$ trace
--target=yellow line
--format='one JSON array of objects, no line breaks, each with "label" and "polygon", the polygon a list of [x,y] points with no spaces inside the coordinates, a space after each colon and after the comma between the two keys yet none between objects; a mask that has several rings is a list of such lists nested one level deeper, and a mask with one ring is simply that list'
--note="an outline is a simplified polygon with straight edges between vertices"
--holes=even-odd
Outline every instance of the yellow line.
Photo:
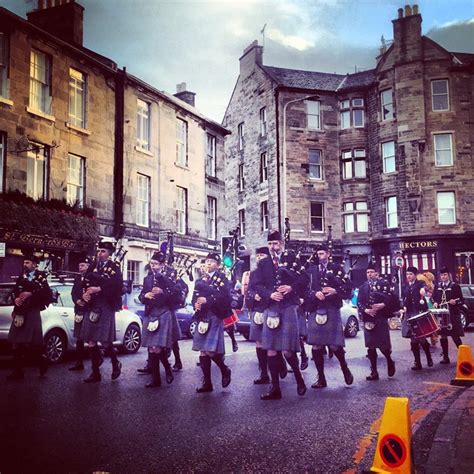
[{"label": "yellow line", "polygon": [[462,389],[464,387],[460,387],[452,385],[446,383],[436,382],[423,381],[422,383],[424,384],[436,386],[445,387],[449,387],[458,389]]}]

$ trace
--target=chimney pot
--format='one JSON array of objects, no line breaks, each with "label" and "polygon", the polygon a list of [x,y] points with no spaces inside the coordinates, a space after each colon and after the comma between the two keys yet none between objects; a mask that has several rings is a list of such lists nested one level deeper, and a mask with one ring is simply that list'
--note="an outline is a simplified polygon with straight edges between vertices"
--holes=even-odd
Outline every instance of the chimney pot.
[{"label": "chimney pot", "polygon": [[417,4],[414,4],[413,7],[413,13],[414,15],[419,14],[419,8]]},{"label": "chimney pot", "polygon": [[399,20],[401,18],[403,18],[403,8],[399,8],[398,11],[398,16]]},{"label": "chimney pot", "polygon": [[186,82],[182,82],[178,84],[177,85],[177,93],[183,92],[186,91]]},{"label": "chimney pot", "polygon": [[412,9],[410,5],[406,5],[405,8],[405,17],[411,16],[412,14]]}]

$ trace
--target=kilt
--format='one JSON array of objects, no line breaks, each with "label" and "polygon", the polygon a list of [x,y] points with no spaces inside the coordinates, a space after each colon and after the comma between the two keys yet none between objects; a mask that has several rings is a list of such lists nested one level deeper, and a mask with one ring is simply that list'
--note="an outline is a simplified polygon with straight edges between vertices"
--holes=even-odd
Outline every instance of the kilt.
[{"label": "kilt", "polygon": [[42,330],[41,313],[39,309],[31,308],[24,314],[24,324],[20,327],[16,327],[12,321],[8,337],[8,341],[13,344],[22,344],[43,345],[44,342]]},{"label": "kilt", "polygon": [[224,331],[223,321],[212,313],[209,313],[204,320],[209,322],[209,326],[208,331],[204,334],[200,334],[197,329],[194,333],[193,340],[192,350],[197,351],[214,352],[218,354],[225,354]]},{"label": "kilt", "polygon": [[176,315],[175,311],[171,311],[172,316],[171,320],[172,324],[172,329],[173,329],[172,334],[172,338],[173,344],[181,339],[182,339],[182,335],[177,316]]},{"label": "kilt", "polygon": [[442,328],[440,332],[441,335],[446,336],[464,336],[464,331],[461,320],[461,316],[459,312],[457,313],[450,312],[451,323],[452,325],[452,329],[450,330],[447,328]]},{"label": "kilt", "polygon": [[83,316],[83,320],[80,323],[74,322],[73,337],[74,337],[79,340],[82,340],[82,329],[84,318]]},{"label": "kilt", "polygon": [[81,336],[86,343],[90,341],[95,342],[111,343],[116,339],[115,318],[115,311],[110,307],[105,305],[99,307],[100,317],[97,322],[91,322],[89,318],[90,310],[85,311],[82,327]]},{"label": "kilt", "polygon": [[[170,309],[165,307],[159,308],[155,307],[150,310],[148,315],[144,317],[143,326],[143,336],[142,345],[145,347],[162,347],[171,348],[173,344],[173,321],[175,317],[174,313],[169,310]],[[149,331],[147,328],[149,322],[153,322],[157,320],[159,321],[159,327],[154,331]]]},{"label": "kilt", "polygon": [[[264,311],[264,318],[262,344],[263,349],[268,350],[300,352],[298,316],[296,304],[280,310],[268,309]],[[270,329],[267,324],[267,317],[277,315],[280,317],[280,323],[278,327],[274,329]]]},{"label": "kilt", "polygon": [[338,346],[345,347],[345,342],[342,321],[340,312],[340,308],[330,307],[327,310],[327,321],[324,325],[317,324],[315,320],[316,312],[311,312],[308,317],[308,330],[307,343],[311,345],[324,346]]},{"label": "kilt", "polygon": [[301,306],[299,306],[297,311],[298,315],[299,333],[299,335],[303,337],[307,337],[308,334],[306,317],[306,313]]},{"label": "kilt", "polygon": [[379,318],[374,321],[376,326],[371,330],[367,330],[364,325],[364,336],[365,346],[370,349],[379,349],[382,351],[391,350],[391,343],[388,322],[386,318]]},{"label": "kilt", "polygon": [[254,316],[255,312],[254,311],[250,311],[248,312],[249,318],[251,323],[250,324],[249,341],[260,342],[262,341],[263,333],[263,324],[259,325],[254,322]]}]

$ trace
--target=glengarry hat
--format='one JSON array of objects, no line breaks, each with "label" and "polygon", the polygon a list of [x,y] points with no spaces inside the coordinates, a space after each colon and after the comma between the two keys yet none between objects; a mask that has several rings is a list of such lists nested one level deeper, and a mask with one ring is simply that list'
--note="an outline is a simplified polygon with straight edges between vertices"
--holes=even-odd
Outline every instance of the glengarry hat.
[{"label": "glengarry hat", "polygon": [[281,241],[283,240],[281,234],[278,230],[270,230],[268,234],[267,241]]}]

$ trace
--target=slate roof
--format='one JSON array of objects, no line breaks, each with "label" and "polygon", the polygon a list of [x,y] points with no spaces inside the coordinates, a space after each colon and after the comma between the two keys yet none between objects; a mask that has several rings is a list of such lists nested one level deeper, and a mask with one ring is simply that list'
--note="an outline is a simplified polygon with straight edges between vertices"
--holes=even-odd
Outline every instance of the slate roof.
[{"label": "slate roof", "polygon": [[337,91],[341,91],[356,88],[362,88],[367,87],[373,84],[376,80],[376,74],[375,69],[365,71],[346,75],[345,78],[338,87]]}]

